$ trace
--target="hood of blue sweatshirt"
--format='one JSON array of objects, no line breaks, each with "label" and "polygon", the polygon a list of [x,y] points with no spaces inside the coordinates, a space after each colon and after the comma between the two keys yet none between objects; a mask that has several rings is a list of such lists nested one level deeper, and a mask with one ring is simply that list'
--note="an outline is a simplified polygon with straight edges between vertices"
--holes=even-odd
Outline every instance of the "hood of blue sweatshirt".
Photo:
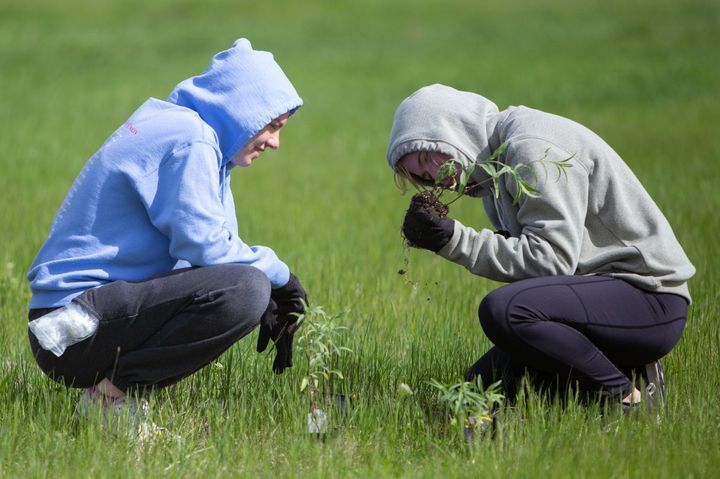
[{"label": "hood of blue sweatshirt", "polygon": [[[140,281],[183,266],[204,266],[233,263],[250,265],[264,272],[273,287],[280,287],[288,282],[289,269],[268,246],[249,246],[240,237],[230,179],[233,155],[253,136],[278,116],[298,110],[302,102],[289,80],[268,52],[253,50],[249,41],[241,38],[229,49],[216,54],[205,71],[178,84],[166,101],[150,98],[133,113],[104,143],[86,163],[67,194],[55,218],[48,237],[29,269],[28,276],[32,292],[31,308],[62,306],[86,290],[117,281]],[[246,203],[241,206],[246,209],[253,207]]]},{"label": "hood of blue sweatshirt", "polygon": [[216,132],[222,155],[222,162],[227,163],[232,157],[248,140],[276,118],[286,113],[293,114],[304,103],[270,52],[254,50],[247,39],[238,39],[231,48],[215,55],[206,70],[199,75],[187,79],[178,84],[168,97],[167,101],[193,110]]}]

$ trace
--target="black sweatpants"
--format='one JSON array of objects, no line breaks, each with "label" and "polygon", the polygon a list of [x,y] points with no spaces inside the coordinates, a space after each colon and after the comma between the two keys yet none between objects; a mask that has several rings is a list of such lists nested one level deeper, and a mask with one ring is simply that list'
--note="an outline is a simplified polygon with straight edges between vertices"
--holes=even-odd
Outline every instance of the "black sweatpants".
[{"label": "black sweatpants", "polygon": [[480,376],[485,387],[503,377],[517,378],[526,370],[538,373],[541,378],[554,378],[578,383],[583,389],[609,397],[624,397],[632,391],[633,385],[628,375],[635,368],[659,359],[668,353],[679,340],[685,325],[688,307],[687,299],[678,295],[647,292],[621,280],[605,276],[556,276],[535,278],[511,283],[492,292],[483,299],[479,308],[480,323],[486,335],[495,345],[470,368],[467,374],[468,379]]},{"label": "black sweatpants", "polygon": [[[208,267],[181,269],[147,280],[136,282],[117,281],[101,287],[88,290],[73,300],[97,315],[99,322],[96,332],[90,337],[71,346],[59,357],[41,348],[33,333],[29,332],[32,351],[39,366],[51,378],[70,387],[87,388],[106,378],[122,390],[137,390],[168,386],[191,374],[211,362],[238,340],[251,332],[258,324],[269,303],[271,286],[264,273],[252,266],[229,264]],[[52,309],[30,309],[29,319],[34,320]]]}]

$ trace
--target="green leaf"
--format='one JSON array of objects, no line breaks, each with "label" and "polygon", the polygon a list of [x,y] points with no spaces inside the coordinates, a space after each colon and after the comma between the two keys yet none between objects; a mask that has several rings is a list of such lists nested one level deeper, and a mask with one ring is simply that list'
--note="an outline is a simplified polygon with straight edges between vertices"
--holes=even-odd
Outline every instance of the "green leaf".
[{"label": "green leaf", "polygon": [[436,175],[435,182],[436,184],[443,183],[447,179],[453,177],[457,174],[457,168],[456,164],[457,160],[453,159],[449,159],[440,167]]},{"label": "green leaf", "polygon": [[493,166],[486,163],[481,163],[480,166],[492,179],[493,187],[495,198],[499,198],[498,179],[498,173]]},{"label": "green leaf", "polygon": [[510,144],[506,141],[501,144],[491,155],[485,162],[489,162],[496,161],[498,157],[502,155],[507,149],[509,145]]},{"label": "green leaf", "polygon": [[494,177],[497,175],[496,169],[491,165],[487,163],[482,163],[479,165],[489,176]]},{"label": "green leaf", "polygon": [[465,188],[469,179],[469,175],[467,171],[468,170],[463,170],[460,175],[459,180],[459,182],[456,189],[458,191],[464,191]]}]

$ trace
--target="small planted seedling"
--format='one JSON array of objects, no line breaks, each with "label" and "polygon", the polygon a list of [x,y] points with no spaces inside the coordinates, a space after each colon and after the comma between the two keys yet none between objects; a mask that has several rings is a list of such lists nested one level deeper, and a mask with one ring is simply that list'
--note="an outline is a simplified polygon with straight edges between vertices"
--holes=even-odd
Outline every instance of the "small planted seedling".
[{"label": "small planted seedling", "polygon": [[[547,174],[547,164],[553,165],[558,173],[558,181],[561,176],[567,177],[567,169],[573,166],[570,162],[574,155],[562,160],[547,160],[550,148],[546,149],[543,157],[528,163],[520,163],[514,166],[507,165],[498,159],[507,149],[508,143],[504,141],[491,155],[487,160],[469,165],[465,168],[461,161],[453,158],[449,159],[442,164],[437,174],[433,185],[429,187],[418,185],[421,190],[412,197],[409,210],[421,208],[429,210],[435,217],[442,218],[448,216],[449,206],[463,196],[482,186],[485,182],[492,182],[492,190],[495,197],[499,198],[499,179],[504,176],[510,176],[515,185],[516,193],[513,198],[513,203],[517,205],[523,197],[538,197],[539,191],[535,185],[538,181],[537,174],[532,167],[535,163],[539,163]],[[481,168],[486,174],[488,178],[475,182],[471,181],[476,168]],[[444,202],[442,198],[447,191],[454,192],[454,197]],[[524,170],[528,170],[531,174],[533,182],[528,181],[522,174]],[[414,246],[411,242],[405,239],[408,246]]]},{"label": "small planted seedling", "polygon": [[433,378],[429,384],[436,389],[438,402],[444,409],[451,426],[456,427],[461,435],[468,440],[472,440],[486,432],[492,426],[494,419],[494,411],[503,404],[504,397],[500,392],[500,381],[494,383],[485,390],[475,382],[460,382],[452,384],[443,384]]},{"label": "small planted seedling", "polygon": [[346,412],[345,396],[338,393],[335,382],[344,380],[344,376],[337,363],[341,356],[352,352],[349,348],[342,346],[342,342],[346,327],[338,324],[338,320],[347,314],[347,310],[334,316],[325,312],[322,307],[305,305],[305,313],[298,316],[298,321],[304,325],[297,337],[297,344],[306,362],[307,370],[301,381],[300,390],[307,393],[309,409],[307,420],[308,432],[320,435],[326,434],[332,425],[333,413],[337,414],[344,423]]}]

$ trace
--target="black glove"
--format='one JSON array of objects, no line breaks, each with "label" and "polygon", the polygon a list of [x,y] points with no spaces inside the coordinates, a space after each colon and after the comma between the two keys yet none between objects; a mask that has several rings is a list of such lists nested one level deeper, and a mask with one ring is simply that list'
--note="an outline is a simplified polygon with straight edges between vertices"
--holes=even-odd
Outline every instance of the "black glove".
[{"label": "black glove", "polygon": [[295,322],[298,318],[291,313],[304,314],[303,300],[306,305],[308,302],[307,295],[299,280],[294,274],[290,273],[288,283],[284,286],[271,291],[271,298],[277,303],[278,311],[278,317],[283,318],[289,316],[288,320]]},{"label": "black glove", "polygon": [[430,250],[436,253],[446,245],[453,235],[454,229],[454,220],[445,217],[441,217],[425,205],[421,205],[411,202],[410,206],[407,211],[403,222],[402,231],[405,238],[414,246]]},{"label": "black glove", "polygon": [[[279,374],[285,369],[286,358],[280,359],[280,349],[278,344],[278,339],[282,334],[284,337],[283,325],[280,324],[277,313],[277,305],[271,298],[267,308],[263,314],[260,321],[260,327],[257,344],[257,352],[264,352],[271,338],[277,348],[276,355],[273,365],[273,371]],[[287,354],[283,353],[284,357]]]},{"label": "black glove", "polygon": [[276,289],[271,292],[271,298],[267,309],[261,319],[257,347],[257,352],[264,352],[271,338],[276,348],[276,355],[273,365],[273,370],[276,374],[280,374],[287,368],[292,366],[292,359],[294,334],[299,327],[298,318],[294,313],[301,314],[305,312],[301,298],[307,305],[307,296],[298,279],[291,272],[289,282],[281,288]]}]

